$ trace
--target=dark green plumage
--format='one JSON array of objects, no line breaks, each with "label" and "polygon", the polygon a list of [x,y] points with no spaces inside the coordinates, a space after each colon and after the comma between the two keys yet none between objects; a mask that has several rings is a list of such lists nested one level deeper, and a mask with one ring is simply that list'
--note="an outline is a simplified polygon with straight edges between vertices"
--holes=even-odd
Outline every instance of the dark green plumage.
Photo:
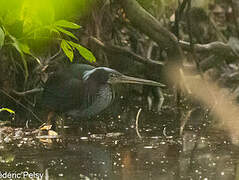
[{"label": "dark green plumage", "polygon": [[161,84],[153,81],[130,77],[122,74],[112,69],[104,67],[100,67],[96,68],[92,66],[88,65],[80,64],[73,64],[67,68],[52,75],[48,80],[45,85],[42,100],[43,105],[47,107],[51,110],[60,113],[65,113],[76,118],[86,117],[90,117],[96,115],[105,109],[111,104],[114,99],[114,90],[111,84],[118,83],[136,83],[149,85],[156,86],[165,86]]}]

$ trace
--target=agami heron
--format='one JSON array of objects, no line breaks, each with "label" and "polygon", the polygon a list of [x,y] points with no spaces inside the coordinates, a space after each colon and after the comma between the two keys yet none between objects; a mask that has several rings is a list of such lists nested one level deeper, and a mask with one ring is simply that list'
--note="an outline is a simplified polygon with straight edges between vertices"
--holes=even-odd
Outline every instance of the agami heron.
[{"label": "agami heron", "polygon": [[[115,70],[105,67],[94,67],[89,65],[83,64],[72,64],[67,68],[60,72],[56,73],[49,77],[46,83],[44,88],[42,100],[43,104],[52,111],[50,112],[63,113],[74,118],[86,118],[91,117],[98,114],[109,106],[113,102],[114,98],[114,87],[111,85],[118,83],[128,83],[141,84],[145,85],[163,87],[164,85],[158,82],[127,76]],[[50,121],[52,113],[49,113],[48,118],[48,122]]]}]

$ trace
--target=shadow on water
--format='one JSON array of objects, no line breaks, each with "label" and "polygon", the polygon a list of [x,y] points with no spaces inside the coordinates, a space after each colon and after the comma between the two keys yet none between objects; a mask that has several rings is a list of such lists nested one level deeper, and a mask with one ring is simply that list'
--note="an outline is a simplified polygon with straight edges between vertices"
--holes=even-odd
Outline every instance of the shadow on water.
[{"label": "shadow on water", "polygon": [[[0,127],[0,180],[6,173],[42,173],[44,179],[68,179],[66,180],[91,179],[130,180],[144,180],[148,179],[157,180],[176,180],[180,179],[185,180],[191,179],[218,180],[229,180],[238,178],[237,155],[238,148],[230,143],[230,141],[225,132],[219,131],[210,131],[199,136],[197,132],[192,130],[185,130],[184,135],[180,138],[175,138],[171,135],[169,127],[163,134],[168,121],[170,125],[170,115],[160,115],[162,121],[164,119],[164,125],[160,124],[159,120],[152,114],[141,113],[140,124],[139,130],[142,136],[141,140],[136,134],[134,123],[128,124],[126,129],[116,126],[122,123],[124,116],[114,118],[108,121],[108,133],[83,133],[77,125],[65,130],[64,138],[53,138],[50,142],[39,138],[39,129],[33,129]],[[137,112],[137,107],[133,112],[134,119]]]}]

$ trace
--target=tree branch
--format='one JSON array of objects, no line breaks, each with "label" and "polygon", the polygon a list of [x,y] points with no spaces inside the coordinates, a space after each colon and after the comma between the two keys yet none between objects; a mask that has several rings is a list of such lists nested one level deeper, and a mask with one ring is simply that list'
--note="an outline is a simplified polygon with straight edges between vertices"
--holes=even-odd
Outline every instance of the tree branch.
[{"label": "tree branch", "polygon": [[[231,56],[237,58],[235,57],[239,58],[238,57],[233,51],[231,47],[227,44],[220,42],[211,42],[213,43],[203,44],[194,44],[195,51],[198,53],[203,53],[208,52],[219,55],[224,56]],[[190,51],[190,44],[191,43],[180,40],[179,43],[183,50]]]},{"label": "tree branch", "polygon": [[176,36],[160,25],[156,18],[155,18],[144,9],[140,6],[136,0],[118,0],[118,1],[122,6],[124,9],[126,13],[127,17],[133,25],[148,36],[153,40],[162,48],[167,52],[169,60],[172,62],[177,63],[182,63],[180,62],[183,58],[183,54],[177,40]]},{"label": "tree branch", "polygon": [[38,93],[43,91],[43,88],[35,88],[30,90],[22,92],[18,92],[14,90],[11,91],[11,92],[18,96],[25,96],[26,95]]},{"label": "tree branch", "polygon": [[93,37],[90,37],[90,41],[97,45],[98,46],[102,48],[106,51],[113,54],[118,53],[127,57],[131,57],[132,58],[136,61],[146,65],[154,65],[162,67],[164,64],[164,63],[156,61],[154,61],[148,58],[143,57],[127,49],[120,46],[113,45],[106,43],[108,44],[105,44],[101,41]]}]

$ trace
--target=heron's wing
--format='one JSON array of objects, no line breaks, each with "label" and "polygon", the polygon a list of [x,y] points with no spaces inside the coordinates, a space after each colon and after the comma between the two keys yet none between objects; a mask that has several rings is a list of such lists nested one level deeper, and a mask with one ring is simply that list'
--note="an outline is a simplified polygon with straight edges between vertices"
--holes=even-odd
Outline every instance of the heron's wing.
[{"label": "heron's wing", "polygon": [[63,76],[65,77],[53,76],[47,81],[43,94],[43,104],[44,104],[58,111],[63,111],[63,112],[76,107],[80,105],[81,101],[80,97],[83,90],[82,86],[82,81],[79,79],[71,77]]}]

